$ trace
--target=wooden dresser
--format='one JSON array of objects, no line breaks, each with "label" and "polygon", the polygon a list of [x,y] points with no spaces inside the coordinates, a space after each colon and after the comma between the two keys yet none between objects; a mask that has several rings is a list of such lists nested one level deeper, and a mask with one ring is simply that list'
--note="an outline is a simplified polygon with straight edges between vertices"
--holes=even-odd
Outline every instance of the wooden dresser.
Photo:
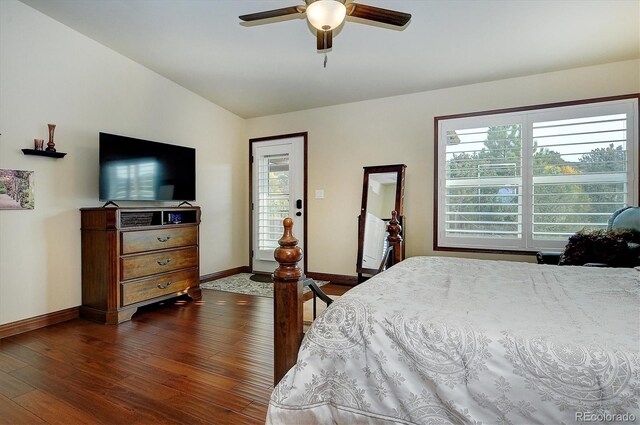
[{"label": "wooden dresser", "polygon": [[146,208],[81,208],[82,258],[82,305],[80,311],[82,317],[108,324],[116,324],[130,319],[140,306],[187,294],[193,299],[199,299],[201,295],[199,284],[199,235],[200,207],[182,207],[176,208],[150,207]]}]

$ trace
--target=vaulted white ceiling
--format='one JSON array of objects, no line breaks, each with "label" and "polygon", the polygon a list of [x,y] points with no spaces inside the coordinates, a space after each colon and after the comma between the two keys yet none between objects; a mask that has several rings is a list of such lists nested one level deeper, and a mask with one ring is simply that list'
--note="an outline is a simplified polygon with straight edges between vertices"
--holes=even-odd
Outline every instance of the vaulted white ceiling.
[{"label": "vaulted white ceiling", "polygon": [[327,66],[323,68],[324,55],[316,51],[314,34],[304,19],[288,19],[264,25],[242,26],[238,15],[301,4],[300,0],[21,0],[36,9],[242,117],[247,118],[488,81],[630,59],[640,58],[640,0],[359,0],[355,2],[412,13],[412,21],[401,31],[349,21],[335,35]]}]

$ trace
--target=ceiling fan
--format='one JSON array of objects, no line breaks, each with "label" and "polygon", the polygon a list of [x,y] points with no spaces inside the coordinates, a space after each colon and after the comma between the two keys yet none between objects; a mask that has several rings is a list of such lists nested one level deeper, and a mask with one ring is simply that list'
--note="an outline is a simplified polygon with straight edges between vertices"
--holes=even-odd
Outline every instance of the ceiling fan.
[{"label": "ceiling fan", "polygon": [[305,0],[305,4],[239,16],[242,21],[249,22],[291,15],[305,15],[310,24],[317,30],[317,50],[326,50],[332,48],[333,30],[342,24],[346,16],[350,16],[362,19],[399,27],[405,26],[411,18],[411,14],[352,2],[348,0]]}]

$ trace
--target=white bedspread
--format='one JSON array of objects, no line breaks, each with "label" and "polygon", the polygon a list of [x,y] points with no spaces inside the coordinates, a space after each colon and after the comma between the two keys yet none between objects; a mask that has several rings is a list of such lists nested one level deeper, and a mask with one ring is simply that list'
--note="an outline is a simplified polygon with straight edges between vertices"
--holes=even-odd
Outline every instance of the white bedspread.
[{"label": "white bedspread", "polygon": [[391,423],[440,424],[450,423],[519,424],[574,424],[588,418],[611,423],[632,416],[640,424],[640,271],[635,269],[591,268],[434,257],[415,257],[406,260],[345,294],[315,321],[303,341],[296,366],[290,370],[273,392],[267,417],[267,424],[368,424]]}]

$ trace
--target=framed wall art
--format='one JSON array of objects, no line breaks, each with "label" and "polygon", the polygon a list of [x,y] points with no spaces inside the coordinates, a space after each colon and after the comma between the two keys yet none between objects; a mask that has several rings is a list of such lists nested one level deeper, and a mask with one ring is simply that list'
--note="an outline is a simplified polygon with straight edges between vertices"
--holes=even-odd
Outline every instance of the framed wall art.
[{"label": "framed wall art", "polygon": [[34,172],[32,171],[5,169],[0,169],[0,210],[34,209]]}]

